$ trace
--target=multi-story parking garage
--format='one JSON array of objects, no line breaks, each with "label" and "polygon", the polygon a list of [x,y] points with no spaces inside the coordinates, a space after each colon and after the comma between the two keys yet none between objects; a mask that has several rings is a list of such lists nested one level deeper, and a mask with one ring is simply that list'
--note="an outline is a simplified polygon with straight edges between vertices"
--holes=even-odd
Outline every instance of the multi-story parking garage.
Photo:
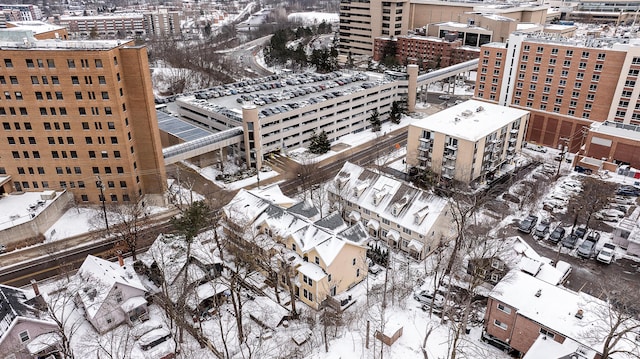
[{"label": "multi-story parking garage", "polygon": [[314,133],[326,132],[329,141],[334,141],[345,135],[363,131],[371,126],[369,119],[375,109],[383,121],[388,118],[393,101],[403,100],[406,96],[408,80],[397,80],[385,75],[356,72],[333,72],[328,74],[305,73],[292,75],[274,75],[256,80],[245,81],[204,90],[189,96],[178,98],[176,102],[181,117],[203,127],[218,131],[226,130],[239,126],[243,126],[244,140],[237,146],[251,166],[261,167],[263,158],[268,154],[307,146]]}]

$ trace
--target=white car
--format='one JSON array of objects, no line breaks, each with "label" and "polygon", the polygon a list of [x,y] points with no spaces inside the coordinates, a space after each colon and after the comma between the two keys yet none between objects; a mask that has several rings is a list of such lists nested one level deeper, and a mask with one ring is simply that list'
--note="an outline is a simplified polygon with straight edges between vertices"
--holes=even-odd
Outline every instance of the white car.
[{"label": "white car", "polygon": [[613,244],[609,243],[605,243],[603,248],[600,251],[596,258],[597,261],[607,264],[611,263],[615,256],[615,252],[616,246]]},{"label": "white car", "polygon": [[435,307],[439,308],[443,307],[445,302],[445,298],[441,295],[436,293],[434,300],[434,295],[432,291],[428,290],[420,290],[414,294],[414,299],[423,304],[429,305],[433,302]]},{"label": "white car", "polygon": [[543,146],[539,145],[535,146],[530,147],[530,149],[538,152],[545,153],[547,152],[547,148]]},{"label": "white car", "polygon": [[447,95],[440,95],[438,98],[441,100],[450,100],[451,98],[451,96]]}]

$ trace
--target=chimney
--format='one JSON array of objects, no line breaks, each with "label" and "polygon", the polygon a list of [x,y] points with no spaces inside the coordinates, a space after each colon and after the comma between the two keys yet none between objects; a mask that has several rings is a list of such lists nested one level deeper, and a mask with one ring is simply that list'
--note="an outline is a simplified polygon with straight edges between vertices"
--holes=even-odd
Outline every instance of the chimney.
[{"label": "chimney", "polygon": [[118,262],[121,267],[124,267],[124,260],[121,252],[118,252]]},{"label": "chimney", "polygon": [[576,318],[581,319],[583,318],[583,311],[582,309],[578,309],[577,313],[575,315]]},{"label": "chimney", "polygon": [[39,296],[40,294],[39,288],[36,280],[35,279],[31,279],[30,283],[31,283],[33,290],[35,294],[35,296]]}]

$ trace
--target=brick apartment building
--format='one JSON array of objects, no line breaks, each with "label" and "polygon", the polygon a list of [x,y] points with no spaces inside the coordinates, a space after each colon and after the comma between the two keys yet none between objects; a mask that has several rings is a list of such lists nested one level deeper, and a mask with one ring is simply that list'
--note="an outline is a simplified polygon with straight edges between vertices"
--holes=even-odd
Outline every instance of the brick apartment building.
[{"label": "brick apartment building", "polygon": [[0,31],[0,81],[2,88],[0,107],[0,119],[2,135],[0,139],[0,176],[9,177],[14,191],[40,191],[44,189],[62,190],[66,188],[72,191],[77,201],[95,203],[100,201],[101,190],[98,181],[102,182],[106,203],[132,200],[134,196],[161,195],[166,187],[166,178],[153,97],[146,47],[133,46],[133,42],[36,40],[29,31]]},{"label": "brick apartment building", "polygon": [[395,50],[395,57],[399,64],[415,64],[424,69],[438,68],[445,67],[478,58],[479,52],[475,49],[462,46],[462,40],[458,39],[451,41],[442,38],[410,35],[406,36],[399,36],[394,38],[384,37],[379,37],[374,40],[374,46],[373,59],[381,62],[389,49]]},{"label": "brick apartment building", "polygon": [[556,147],[566,145],[571,152],[577,152],[585,143],[590,124],[608,121],[624,124],[640,125],[640,103],[638,99],[640,87],[636,86],[640,72],[640,48],[632,44],[621,44],[615,39],[594,39],[582,41],[552,38],[548,35],[525,34],[513,34],[507,43],[494,43],[485,45],[481,49],[478,77],[476,81],[475,97],[483,100],[532,111],[526,141]]}]

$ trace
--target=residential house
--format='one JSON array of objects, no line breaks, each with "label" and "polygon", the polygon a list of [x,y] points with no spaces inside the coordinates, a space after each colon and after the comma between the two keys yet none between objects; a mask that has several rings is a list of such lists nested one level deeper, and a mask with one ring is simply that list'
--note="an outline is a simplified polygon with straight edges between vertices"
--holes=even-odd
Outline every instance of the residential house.
[{"label": "residential house", "polygon": [[39,309],[44,304],[40,296],[32,297],[24,290],[0,284],[0,354],[3,358],[16,359],[27,359],[43,357],[58,353],[60,340],[57,324],[48,316],[46,312]]},{"label": "residential house", "polygon": [[[485,316],[483,336],[525,354],[527,358],[564,358],[563,353],[567,355],[577,353],[577,358],[600,359],[602,354],[606,337],[613,324],[608,322],[615,318],[615,310],[605,301],[580,292],[574,292],[562,287],[551,284],[518,270],[512,270],[494,288],[489,295]],[[635,344],[636,334],[632,331],[625,335],[616,345],[616,349],[630,349],[625,346]],[[628,325],[638,326],[633,318],[629,321],[621,323],[616,332],[622,333]],[[540,354],[545,353],[554,353],[554,356]],[[635,345],[635,352],[639,348]]]},{"label": "residential house", "polygon": [[132,268],[126,267],[120,257],[119,263],[113,263],[89,254],[73,279],[68,288],[76,293],[76,303],[84,308],[86,318],[99,333],[104,333],[125,322],[131,324],[148,319],[147,302],[145,298],[147,291]]},{"label": "residential house", "polygon": [[148,250],[140,259],[146,268],[146,273],[152,281],[159,287],[164,285],[171,300],[176,302],[185,289],[185,277],[187,281],[186,285],[194,288],[186,302],[195,315],[198,310],[204,311],[210,309],[224,292],[229,288],[222,283],[211,283],[213,279],[219,277],[223,270],[223,266],[217,247],[212,239],[213,233],[205,232],[198,236],[192,241],[189,254],[187,257],[187,243],[182,235],[160,234]]},{"label": "residential house", "polygon": [[[228,235],[238,239],[238,246],[246,246],[247,250],[258,250],[263,258],[269,258],[267,266],[273,266],[265,269],[276,271],[284,288],[292,284],[294,293],[302,302],[317,310],[328,297],[336,297],[365,279],[367,274],[366,252],[369,236],[361,222],[350,226],[335,212],[320,219],[317,210],[308,202],[301,202],[286,209],[282,208],[253,192],[241,190],[224,209],[225,229]],[[293,273],[290,277],[288,273],[290,268]]]},{"label": "residential house", "polygon": [[448,203],[445,199],[401,181],[351,163],[346,162],[327,189],[332,208],[340,208],[343,218],[350,224],[362,223],[371,237],[387,243],[390,247],[398,249],[419,260],[423,259],[438,246],[442,239],[452,237],[451,216]]},{"label": "residential house", "polygon": [[482,245],[477,246],[465,259],[467,273],[482,277],[484,281],[496,285],[511,269],[518,269],[553,285],[560,285],[564,282],[572,270],[571,265],[563,261],[555,262],[548,258],[541,256],[519,236],[503,238],[488,241]]}]

